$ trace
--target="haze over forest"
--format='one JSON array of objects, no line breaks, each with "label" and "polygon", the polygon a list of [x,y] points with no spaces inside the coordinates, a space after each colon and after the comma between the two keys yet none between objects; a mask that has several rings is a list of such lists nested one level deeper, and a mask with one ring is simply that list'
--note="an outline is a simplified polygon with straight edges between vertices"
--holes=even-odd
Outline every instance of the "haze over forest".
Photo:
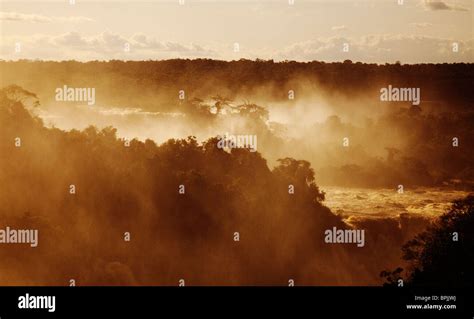
[{"label": "haze over forest", "polygon": [[[165,61],[125,62],[121,61],[80,63],[76,62],[0,62],[2,88],[13,83],[37,94],[41,104],[35,111],[50,126],[66,129],[83,129],[91,125],[99,127],[114,126],[119,137],[144,140],[149,138],[160,144],[171,138],[184,138],[195,135],[199,141],[225,134],[257,134],[259,150],[273,167],[278,159],[288,156],[308,160],[317,173],[319,183],[326,185],[358,187],[395,187],[400,184],[411,186],[473,185],[474,173],[469,165],[472,154],[472,106],[474,98],[472,89],[473,64],[411,65],[381,65],[354,63],[313,63],[258,61],[169,60]],[[92,87],[96,90],[95,105],[89,106],[85,103],[57,102],[55,90],[66,85],[73,88]],[[408,102],[384,102],[380,100],[380,90],[389,86],[397,87],[420,88],[421,102],[418,106]],[[460,141],[458,148],[451,147],[454,136]],[[350,147],[342,147],[344,137],[349,139]]]},{"label": "haze over forest", "polygon": [[[439,269],[443,263],[431,264],[411,253],[417,247],[432,248],[426,238],[437,239],[447,229],[472,223],[472,197],[467,197],[474,185],[472,164],[473,108],[473,64],[424,64],[420,65],[343,63],[250,61],[178,60],[163,61],[57,62],[25,61],[0,61],[0,151],[1,181],[0,214],[11,226],[39,228],[41,244],[28,252],[11,245],[0,252],[3,270],[0,280],[3,284],[67,284],[71,277],[86,285],[176,284],[183,277],[189,285],[287,285],[290,278],[303,285],[381,285],[380,271],[407,268],[406,278],[423,283],[415,270],[421,264],[427,269]],[[325,229],[365,229],[365,246],[327,244],[324,239]],[[388,86],[420,89],[421,103],[380,101],[380,91]],[[219,149],[218,137],[226,133],[257,136],[257,153],[244,148]],[[95,103],[56,101],[57,88],[95,88]],[[473,262],[464,252],[473,242],[464,226],[459,232],[467,237],[460,249],[447,251],[466,258],[463,267]],[[452,211],[451,201],[465,197]],[[131,241],[123,241],[124,232],[131,233]],[[21,147],[15,147],[16,138],[21,137]],[[71,183],[78,192],[69,193]],[[179,193],[180,185],[185,185],[185,193]],[[426,230],[424,237],[415,237]]]}]

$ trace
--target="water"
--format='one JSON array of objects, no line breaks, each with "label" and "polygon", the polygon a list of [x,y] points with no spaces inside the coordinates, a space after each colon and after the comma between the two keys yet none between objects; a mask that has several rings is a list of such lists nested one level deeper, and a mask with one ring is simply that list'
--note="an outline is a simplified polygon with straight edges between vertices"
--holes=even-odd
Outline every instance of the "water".
[{"label": "water", "polygon": [[327,206],[335,213],[342,216],[345,220],[351,217],[366,218],[377,218],[398,217],[401,213],[418,214],[428,217],[433,217],[438,216],[443,213],[449,208],[452,201],[467,196],[469,192],[457,190],[436,188],[427,188],[405,189],[404,194],[399,194],[396,189],[369,189],[355,188],[333,187],[326,187],[322,186],[321,189],[326,192],[326,199],[323,203]]}]

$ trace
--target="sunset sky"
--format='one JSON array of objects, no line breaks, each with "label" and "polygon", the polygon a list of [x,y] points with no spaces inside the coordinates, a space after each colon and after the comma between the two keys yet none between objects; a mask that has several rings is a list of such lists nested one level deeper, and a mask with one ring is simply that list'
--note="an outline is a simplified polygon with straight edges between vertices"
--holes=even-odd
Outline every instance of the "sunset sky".
[{"label": "sunset sky", "polygon": [[[0,22],[1,30],[0,59],[95,60],[126,59],[209,58],[231,60],[240,58],[308,61],[312,60],[337,61],[348,59],[355,61],[380,63],[400,61],[404,63],[441,62],[474,62],[473,0],[440,1],[406,0],[400,5],[394,0],[356,1],[324,0],[296,0],[292,6],[288,0],[209,1],[185,0],[184,6],[179,4],[179,0],[165,1],[91,1],[77,0],[75,5],[69,4],[69,0],[54,1],[0,1]],[[459,52],[452,52],[453,41],[459,43]],[[349,43],[349,52],[343,52],[344,43]],[[238,42],[238,53],[233,47]],[[20,50],[15,53],[16,43]],[[127,53],[127,42],[130,48]]]}]

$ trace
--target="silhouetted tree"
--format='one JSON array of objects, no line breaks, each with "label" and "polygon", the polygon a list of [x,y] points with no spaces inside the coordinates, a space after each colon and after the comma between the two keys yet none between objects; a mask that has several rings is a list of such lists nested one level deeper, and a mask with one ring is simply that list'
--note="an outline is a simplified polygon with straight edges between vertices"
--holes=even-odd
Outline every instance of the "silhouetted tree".
[{"label": "silhouetted tree", "polygon": [[[415,286],[472,287],[474,282],[474,195],[470,195],[463,199],[454,201],[451,208],[424,231],[408,242],[402,248],[404,260],[408,261],[407,274],[405,274],[406,284]],[[394,284],[394,279],[399,277],[401,273],[401,267],[392,272],[384,271],[380,276],[386,278],[387,284]]]}]

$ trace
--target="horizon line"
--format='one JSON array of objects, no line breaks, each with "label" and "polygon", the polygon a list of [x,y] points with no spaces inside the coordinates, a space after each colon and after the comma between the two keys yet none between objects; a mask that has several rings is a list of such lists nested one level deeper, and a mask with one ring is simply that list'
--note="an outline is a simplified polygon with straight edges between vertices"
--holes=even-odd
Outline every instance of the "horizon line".
[{"label": "horizon line", "polygon": [[334,61],[312,60],[308,61],[284,60],[275,61],[274,59],[264,59],[258,58],[252,59],[242,58],[237,60],[235,59],[230,60],[207,58],[180,58],[158,59],[136,60],[112,59],[78,60],[74,59],[68,60],[28,59],[7,60],[0,58],[0,62],[14,63],[19,62],[53,62],[57,63],[68,62],[73,62],[85,64],[93,62],[107,63],[114,62],[158,62],[181,61],[209,61],[229,63],[236,62],[270,63],[277,64],[293,63],[302,64],[320,63],[321,64],[355,64],[384,66],[387,65],[398,65],[402,66],[407,65],[411,66],[416,65],[441,65],[474,64],[474,62],[431,62],[409,63],[402,63],[401,61],[380,63],[376,62],[372,62],[352,61],[351,59],[347,59],[340,61]]}]

